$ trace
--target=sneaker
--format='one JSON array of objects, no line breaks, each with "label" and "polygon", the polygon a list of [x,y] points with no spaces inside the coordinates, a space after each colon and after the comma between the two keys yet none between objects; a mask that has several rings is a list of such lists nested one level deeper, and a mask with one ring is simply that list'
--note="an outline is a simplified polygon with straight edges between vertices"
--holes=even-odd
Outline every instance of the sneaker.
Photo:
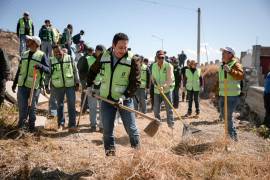
[{"label": "sneaker", "polygon": [[76,127],[70,127],[68,130],[69,133],[77,133],[78,132],[78,128]]},{"label": "sneaker", "polygon": [[106,157],[107,156],[116,156],[116,151],[113,149],[109,149],[111,150],[105,150]]}]

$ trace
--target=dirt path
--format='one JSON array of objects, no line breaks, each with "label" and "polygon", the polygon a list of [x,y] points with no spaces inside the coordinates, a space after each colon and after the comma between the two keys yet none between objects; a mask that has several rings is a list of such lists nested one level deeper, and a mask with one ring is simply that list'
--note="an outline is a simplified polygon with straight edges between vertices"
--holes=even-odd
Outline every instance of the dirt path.
[{"label": "dirt path", "polygon": [[[218,118],[218,114],[213,106],[209,102],[209,100],[201,100],[201,114],[199,119],[184,119],[185,123],[190,123],[195,127],[201,130],[201,132],[182,138],[179,133],[181,125],[179,120],[176,121],[176,127],[173,133],[168,127],[164,120],[157,134],[152,138],[148,136],[142,131],[150,121],[137,117],[137,124],[141,132],[141,150],[134,150],[130,148],[129,140],[122,124],[117,124],[115,131],[117,153],[116,157],[105,157],[101,132],[89,132],[89,124],[88,115],[83,115],[81,121],[80,132],[75,134],[69,134],[66,129],[60,133],[42,133],[37,136],[33,136],[28,133],[23,139],[17,140],[0,140],[0,179],[18,177],[22,178],[27,177],[31,174],[34,177],[67,177],[77,178],[82,174],[73,174],[77,172],[87,175],[89,179],[167,179],[230,179],[243,178],[270,179],[270,142],[257,136],[252,132],[238,130],[239,138],[239,143],[229,143],[229,151],[224,151],[223,132],[224,134],[223,125],[215,122]],[[181,102],[178,110],[182,115],[186,113],[187,107],[187,102]],[[164,110],[161,115],[164,119],[166,116]],[[153,113],[146,114],[153,116]]]}]

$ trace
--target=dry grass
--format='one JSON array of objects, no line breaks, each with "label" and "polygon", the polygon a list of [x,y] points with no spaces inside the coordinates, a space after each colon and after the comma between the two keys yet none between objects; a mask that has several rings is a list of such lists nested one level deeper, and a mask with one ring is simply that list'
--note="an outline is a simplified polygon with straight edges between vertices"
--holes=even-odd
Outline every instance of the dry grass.
[{"label": "dry grass", "polygon": [[[34,136],[30,134],[26,134],[24,138],[17,140],[0,140],[0,179],[28,179],[30,176],[35,177],[60,177],[57,179],[71,178],[78,179],[79,175],[75,176],[76,173],[87,174],[93,179],[115,179],[119,180],[126,179],[191,179],[270,179],[270,143],[248,132],[243,132],[240,137],[240,142],[228,144],[229,151],[224,150],[225,145],[222,137],[219,132],[216,133],[212,130],[222,128],[218,125],[204,125],[198,126],[204,133],[181,138],[178,134],[180,126],[177,120],[173,139],[172,133],[166,125],[167,124],[163,124],[155,137],[151,138],[142,133],[142,146],[140,150],[134,150],[129,147],[129,141],[122,126],[116,126],[117,157],[105,157],[102,142],[102,135],[99,133],[90,133],[68,134],[65,132],[61,134],[54,133],[50,136],[41,133]],[[203,103],[202,114],[202,119],[215,111]],[[138,118],[138,126],[142,129],[150,122],[140,118]],[[36,168],[46,169],[48,173],[37,176]],[[3,112],[13,112],[12,120],[17,111],[1,110],[2,117],[9,116]],[[88,124],[88,116],[83,116],[82,121],[82,125]]]}]

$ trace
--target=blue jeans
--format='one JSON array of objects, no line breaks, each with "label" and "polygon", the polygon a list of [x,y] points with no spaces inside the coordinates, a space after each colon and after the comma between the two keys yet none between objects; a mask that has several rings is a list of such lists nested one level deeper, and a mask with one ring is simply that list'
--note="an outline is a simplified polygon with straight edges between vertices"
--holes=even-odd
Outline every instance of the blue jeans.
[{"label": "blue jeans", "polygon": [[18,36],[20,37],[20,50],[19,48],[20,52],[20,54],[21,56],[23,52],[26,51],[27,47],[26,46],[26,35],[22,35]]},{"label": "blue jeans", "polygon": [[57,116],[57,101],[54,93],[51,93],[49,101],[49,113],[50,115]]},{"label": "blue jeans", "polygon": [[[228,125],[228,132],[230,136],[232,139],[236,139],[237,137],[237,135],[236,130],[234,126],[232,115],[236,107],[240,101],[240,97],[238,96],[228,96],[227,99],[227,109]],[[225,97],[221,96],[219,98],[219,105],[221,116],[224,120],[224,98]]]},{"label": "blue jeans", "polygon": [[29,115],[29,129],[33,129],[35,127],[36,113],[36,106],[37,104],[40,91],[40,89],[34,90],[32,102],[31,108],[30,108],[28,112],[28,98],[30,97],[30,93],[31,89],[26,87],[18,87],[17,98],[18,101],[19,117],[18,127],[21,128],[24,126],[26,121]]},{"label": "blue jeans", "polygon": [[[169,127],[172,127],[174,124],[173,111],[169,104],[163,99],[162,95],[158,94],[154,94],[154,114],[157,119],[161,120],[160,113],[161,106],[161,102],[164,101],[166,109],[167,117],[167,123]],[[172,101],[172,93],[171,91],[167,93],[165,93],[165,94],[167,98],[168,98],[171,103]]]},{"label": "blue jeans", "polygon": [[57,102],[57,107],[58,125],[63,125],[65,124],[64,107],[64,98],[66,94],[67,99],[67,103],[69,120],[68,127],[75,127],[76,123],[76,115],[75,102],[76,98],[75,91],[75,87],[69,87],[67,88],[52,88],[52,92],[54,96],[55,95]]},{"label": "blue jeans", "polygon": [[[105,150],[108,150],[115,149],[115,139],[113,134],[115,117],[116,116],[117,108],[112,105],[102,101],[101,104],[101,117],[103,124],[103,134],[104,146]],[[126,131],[129,136],[131,147],[135,148],[139,146],[140,141],[139,137],[139,133],[135,120],[135,114],[122,109],[119,109],[119,111],[124,127]],[[130,108],[134,108],[133,101],[131,98],[129,99],[124,101],[124,105]]]},{"label": "blue jeans", "polygon": [[[100,104],[100,101],[99,101],[95,98],[91,96],[87,96],[89,97],[86,99],[88,99],[89,113],[90,126],[92,127],[96,127],[97,125],[97,106],[99,102]],[[99,90],[97,89],[93,89],[93,92],[97,94],[99,94]],[[103,128],[102,122],[100,120],[99,127],[102,128]],[[100,118],[100,114],[99,112],[99,116]]]},{"label": "blue jeans", "polygon": [[[146,89],[144,88],[141,88],[137,89],[135,96],[136,94],[136,99],[134,96],[133,100],[134,98],[134,104],[135,110],[138,110],[138,108],[140,112],[145,113],[146,113]],[[138,100],[139,102],[136,101]]]}]

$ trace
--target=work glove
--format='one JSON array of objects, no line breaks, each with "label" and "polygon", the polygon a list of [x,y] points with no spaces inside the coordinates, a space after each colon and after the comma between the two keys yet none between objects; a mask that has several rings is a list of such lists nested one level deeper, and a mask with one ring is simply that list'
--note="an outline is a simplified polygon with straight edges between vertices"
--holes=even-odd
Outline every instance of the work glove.
[{"label": "work glove", "polygon": [[202,85],[200,88],[201,93],[202,92],[204,91],[204,87]]},{"label": "work glove", "polygon": [[50,90],[48,86],[45,86],[45,92],[48,94],[50,94]]},{"label": "work glove", "polygon": [[76,83],[75,87],[75,91],[79,91],[79,86],[80,88],[79,83]]},{"label": "work glove", "polygon": [[12,90],[15,94],[16,92],[16,86],[18,85],[14,84],[12,86]]},{"label": "work glove", "polygon": [[124,105],[124,101],[128,99],[123,95],[119,98],[118,103],[120,105]]},{"label": "work glove", "polygon": [[231,72],[231,68],[227,65],[225,64],[223,67],[224,71],[228,72],[227,73]]}]

